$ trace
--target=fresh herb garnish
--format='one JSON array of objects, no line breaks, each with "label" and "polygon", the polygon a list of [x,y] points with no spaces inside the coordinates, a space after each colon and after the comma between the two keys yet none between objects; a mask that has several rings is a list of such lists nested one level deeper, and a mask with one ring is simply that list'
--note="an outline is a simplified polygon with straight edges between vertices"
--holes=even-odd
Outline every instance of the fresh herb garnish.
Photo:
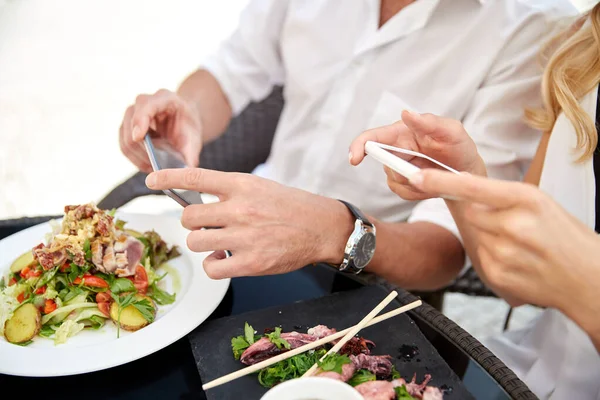
[{"label": "fresh herb garnish", "polygon": [[43,325],[40,330],[39,335],[43,337],[50,338],[53,334],[54,336],[55,331],[50,325]]},{"label": "fresh herb garnish", "polygon": [[251,345],[255,343],[255,332],[252,326],[250,326],[246,321],[244,328],[244,336],[249,345]]},{"label": "fresh herb garnish", "polygon": [[[69,290],[70,289],[65,289],[63,290],[68,290],[68,293],[64,296],[63,300],[64,302],[68,302],[74,298],[84,293],[84,290],[78,287],[73,287]],[[63,291],[60,292],[63,293]]]},{"label": "fresh herb garnish", "polygon": [[349,385],[354,386],[370,381],[375,381],[377,376],[370,371],[366,369],[360,369],[354,374],[348,382]]},{"label": "fresh herb garnish", "polygon": [[82,275],[87,273],[91,268],[92,270],[93,264],[90,263],[88,262],[84,265],[80,267],[80,272]]},{"label": "fresh herb garnish", "polygon": [[117,279],[115,275],[102,273],[100,272],[95,272],[94,275],[101,278],[107,282],[108,284],[109,282],[109,286],[113,283],[115,279]]},{"label": "fresh herb garnish", "polygon": [[394,388],[398,400],[414,400],[416,399],[412,396],[410,394],[407,390],[405,386],[406,385],[401,385],[401,386]]},{"label": "fresh herb garnish", "polygon": [[121,231],[124,230],[125,224],[126,226],[126,221],[125,221],[118,219],[117,219],[114,224],[116,229]]},{"label": "fresh herb garnish", "polygon": [[165,272],[164,274],[158,277],[154,280],[154,282],[158,282],[160,281],[167,276],[168,272]]},{"label": "fresh herb garnish", "polygon": [[142,299],[137,301],[132,304],[142,315],[150,324],[154,321],[154,308],[150,302],[146,299]]},{"label": "fresh herb garnish", "polygon": [[322,357],[326,354],[326,350],[322,349],[314,351],[309,351],[289,358],[264,369],[259,372],[258,377],[259,382],[263,387],[270,388],[279,383],[292,379],[298,378],[302,376]]},{"label": "fresh herb garnish", "polygon": [[262,337],[254,334],[255,331],[253,327],[246,322],[245,321],[244,331],[244,335],[237,336],[232,338],[231,341],[232,350],[234,357],[236,360],[240,358],[242,353],[252,344]]},{"label": "fresh herb garnish", "polygon": [[233,354],[235,359],[238,360],[240,359],[241,355],[249,346],[248,342],[247,342],[243,336],[236,336],[238,337],[233,337],[231,340],[231,345]]},{"label": "fresh herb garnish", "polygon": [[401,377],[400,373],[399,373],[394,365],[392,365],[391,375],[391,379],[393,380],[401,378]]},{"label": "fresh herb garnish", "polygon": [[276,327],[274,331],[274,332],[266,334],[266,337],[274,344],[275,344],[278,349],[280,349],[283,347],[287,349],[290,349],[290,344],[285,339],[281,338],[281,329],[280,327]]},{"label": "fresh herb garnish", "polygon": [[68,279],[71,283],[76,279],[82,275],[82,273],[77,265],[73,263],[71,263],[70,266],[70,271],[68,274]]},{"label": "fresh herb garnish", "polygon": [[70,291],[69,288],[63,288],[63,289],[59,291],[58,296],[61,300],[66,302],[65,298],[69,295]]},{"label": "fresh herb garnish", "polygon": [[32,341],[34,340],[28,340],[28,341],[21,343],[14,343],[20,346],[24,347],[34,342]]},{"label": "fresh herb garnish", "polygon": [[114,292],[110,295],[118,306],[117,325],[117,338],[121,337],[120,336],[120,321],[122,312],[125,308],[134,303],[136,299],[134,294],[130,294],[123,296],[119,296]]},{"label": "fresh herb garnish", "polygon": [[176,293],[170,294],[157,286],[158,279],[151,284],[148,291],[147,295],[154,300],[157,304],[161,305],[165,305],[174,303],[176,299]]},{"label": "fresh herb garnish", "polygon": [[68,289],[70,285],[66,276],[67,275],[62,274],[59,274],[55,275],[54,280],[55,288],[58,290],[62,288],[66,288]]},{"label": "fresh herb garnish", "polygon": [[101,317],[97,315],[93,315],[88,319],[90,328],[95,330],[100,329],[103,325],[104,327],[105,319]]},{"label": "fresh herb garnish", "polygon": [[91,244],[89,240],[90,239],[86,239],[83,245],[83,250],[85,254],[85,259],[88,260],[88,261],[92,259]]},{"label": "fresh herb garnish", "polygon": [[323,361],[317,361],[319,368],[323,371],[332,371],[337,373],[342,374],[342,366],[345,364],[349,364],[352,362],[347,355],[343,355],[338,353],[334,353],[327,355]]},{"label": "fresh herb garnish", "polygon": [[47,284],[56,274],[60,267],[56,267],[52,269],[44,272],[43,274],[37,282],[35,286],[36,290],[37,289]]},{"label": "fresh herb garnish", "polygon": [[6,286],[5,279],[3,276],[1,279],[0,277],[0,290],[6,289],[5,288]]},{"label": "fresh herb garnish", "polygon": [[110,285],[110,291],[114,294],[118,294],[131,292],[135,292],[137,291],[132,281],[128,279],[124,278],[116,278]]},{"label": "fresh herb garnish", "polygon": [[121,296],[119,296],[113,292],[111,296],[117,305],[118,306],[117,317],[117,338],[121,337],[120,336],[120,323],[122,311],[126,308],[130,306],[134,306],[150,324],[154,319],[153,307],[147,299],[141,299],[137,298],[135,293],[131,293]]}]

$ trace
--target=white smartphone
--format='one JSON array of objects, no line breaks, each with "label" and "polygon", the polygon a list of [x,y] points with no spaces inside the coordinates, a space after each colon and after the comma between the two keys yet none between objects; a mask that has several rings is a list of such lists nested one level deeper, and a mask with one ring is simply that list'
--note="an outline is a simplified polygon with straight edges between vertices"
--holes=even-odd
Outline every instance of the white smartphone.
[{"label": "white smartphone", "polygon": [[398,157],[381,147],[379,143],[368,141],[365,145],[365,152],[369,155],[403,176],[408,179],[416,172],[420,171],[420,168]]},{"label": "white smartphone", "polygon": [[409,162],[389,152],[391,151],[415,157],[425,159],[455,174],[461,174],[458,171],[424,154],[413,151],[371,141],[365,143],[365,152],[382,163],[408,179],[414,174],[420,170],[420,168]]}]

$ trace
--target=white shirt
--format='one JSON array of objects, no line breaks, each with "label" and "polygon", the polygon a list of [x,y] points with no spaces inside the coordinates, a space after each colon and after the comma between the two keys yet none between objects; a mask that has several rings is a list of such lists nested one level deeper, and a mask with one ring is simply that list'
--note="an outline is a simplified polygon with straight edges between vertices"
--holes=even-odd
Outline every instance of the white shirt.
[{"label": "white shirt", "polygon": [[[573,322],[557,310],[547,309],[527,328],[489,339],[485,345],[510,367],[530,388],[541,399],[555,399],[600,400],[600,357],[588,335]],[[561,113],[551,134],[540,181],[540,188],[550,195],[564,208],[591,228],[595,228],[595,205],[596,185],[592,157],[582,163],[575,163],[578,153],[572,151],[576,146],[577,140],[575,130],[567,118]],[[597,87],[581,101],[583,107],[594,119],[596,114]]]},{"label": "white shirt", "polygon": [[215,76],[229,99],[235,115],[253,101],[259,101],[269,94],[274,85],[284,85],[285,105],[263,175],[284,184],[353,203],[367,213],[385,221],[430,221],[445,227],[458,236],[456,225],[441,199],[432,199],[417,204],[402,200],[388,188],[382,165],[369,158],[358,167],[348,165],[348,149],[351,141],[364,130],[398,121],[403,109],[437,114],[461,120],[475,139],[492,177],[520,180],[534,154],[541,135],[522,123],[524,107],[539,104],[541,69],[538,60],[539,48],[554,27],[555,12],[544,12],[523,0],[418,0],[402,10],[379,29],[379,0],[253,0],[243,12],[237,30],[203,66]]}]

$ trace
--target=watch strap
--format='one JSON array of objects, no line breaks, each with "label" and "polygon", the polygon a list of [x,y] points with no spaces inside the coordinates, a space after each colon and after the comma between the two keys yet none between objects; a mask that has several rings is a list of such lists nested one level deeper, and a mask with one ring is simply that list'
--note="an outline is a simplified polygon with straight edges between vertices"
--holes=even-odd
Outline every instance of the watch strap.
[{"label": "watch strap", "polygon": [[353,205],[343,200],[338,199],[338,201],[339,201],[345,205],[353,215],[355,218],[360,220],[366,225],[373,227],[373,225],[368,219],[361,211],[361,210],[356,207]]}]

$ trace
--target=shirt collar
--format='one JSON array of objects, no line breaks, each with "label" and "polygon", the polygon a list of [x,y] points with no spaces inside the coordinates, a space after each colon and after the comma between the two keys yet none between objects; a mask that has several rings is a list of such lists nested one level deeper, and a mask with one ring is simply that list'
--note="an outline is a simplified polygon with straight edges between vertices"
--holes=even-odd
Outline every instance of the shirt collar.
[{"label": "shirt collar", "polygon": [[[417,0],[409,5],[391,18],[380,30],[378,28],[380,5],[380,0],[369,0],[369,7],[371,11],[371,26],[370,31],[356,48],[355,55],[356,55],[399,39],[425,27],[441,1],[455,1],[453,0]],[[483,5],[487,0],[476,0],[479,4]]]}]

